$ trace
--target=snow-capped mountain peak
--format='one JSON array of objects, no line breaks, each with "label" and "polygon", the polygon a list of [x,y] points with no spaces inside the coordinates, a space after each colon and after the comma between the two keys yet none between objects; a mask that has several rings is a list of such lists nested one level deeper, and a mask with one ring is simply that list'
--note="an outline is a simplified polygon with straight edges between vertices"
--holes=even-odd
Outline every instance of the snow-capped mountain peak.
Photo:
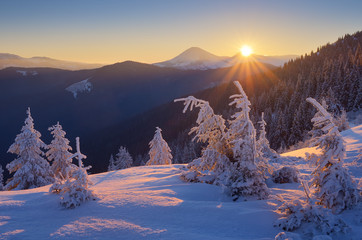
[{"label": "snow-capped mountain peak", "polygon": [[174,58],[168,61],[153,64],[162,67],[170,67],[187,70],[201,70],[214,69],[227,66],[226,61],[227,57],[223,57],[217,56],[202,49],[198,47],[191,47]]},{"label": "snow-capped mountain peak", "polygon": [[193,62],[200,61],[216,61],[220,60],[221,57],[219,57],[202,49],[198,47],[191,47],[183,52],[179,55],[169,61],[177,62],[186,61],[195,61]]}]

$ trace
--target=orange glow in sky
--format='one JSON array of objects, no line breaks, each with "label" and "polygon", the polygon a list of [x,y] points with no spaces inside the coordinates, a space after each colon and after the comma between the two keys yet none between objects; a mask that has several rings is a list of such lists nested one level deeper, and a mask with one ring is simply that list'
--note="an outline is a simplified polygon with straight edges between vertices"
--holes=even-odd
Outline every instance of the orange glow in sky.
[{"label": "orange glow in sky", "polygon": [[32,1],[20,0],[18,1],[3,1],[0,10],[0,53],[13,53],[24,57],[43,56],[64,60],[108,64],[130,60],[148,63],[161,62],[172,58],[191,47],[199,47],[219,56],[232,56],[240,52],[240,44],[248,42],[253,44],[253,53],[261,55],[274,55],[305,54],[329,42],[335,41],[343,35],[361,30],[362,14],[362,1],[355,0],[353,4],[346,4],[342,1],[334,1],[332,5],[328,0],[314,1],[229,1],[208,0],[188,1],[166,1],[162,0],[146,1],[100,1],[96,0],[60,1],[48,1],[40,0]]}]

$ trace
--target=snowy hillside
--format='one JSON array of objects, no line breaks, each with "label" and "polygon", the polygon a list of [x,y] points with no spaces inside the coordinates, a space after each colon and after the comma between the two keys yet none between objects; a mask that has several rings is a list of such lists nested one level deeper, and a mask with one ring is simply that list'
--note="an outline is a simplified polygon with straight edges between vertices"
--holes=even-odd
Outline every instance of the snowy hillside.
[{"label": "snowy hillside", "polygon": [[[48,193],[49,186],[28,190],[0,192],[0,239],[180,239],[272,239],[282,230],[272,226],[279,216],[274,210],[280,205],[280,199],[305,198],[299,183],[276,184],[269,182],[268,186],[271,190],[271,195],[267,200],[233,201],[218,186],[196,183],[185,183],[179,179],[181,169],[184,165],[136,167],[123,170],[92,175],[91,179],[95,185],[91,188],[98,194],[98,200],[86,203],[77,208],[69,210],[62,209],[58,203],[58,196]],[[362,149],[362,124],[342,133],[347,145],[347,157],[345,163],[357,182],[362,180],[362,172],[361,159],[358,160],[358,151]],[[315,149],[306,148],[284,154],[284,158],[277,159],[272,163],[274,167],[285,165],[294,166],[298,168],[305,179],[310,177],[311,168],[303,157],[308,153],[315,152]],[[361,239],[362,233],[362,208],[360,206],[352,210],[346,210],[340,216],[351,228],[350,232],[345,235],[335,235],[332,239]],[[311,235],[303,235],[303,228],[295,232],[302,239],[311,239]]]},{"label": "snowy hillside", "polygon": [[66,90],[72,93],[74,98],[76,99],[78,95],[78,93],[89,92],[91,91],[92,87],[92,83],[88,81],[90,80],[88,79],[86,79],[79,82],[73,84],[66,88]]},{"label": "snowy hillside", "polygon": [[289,60],[297,57],[297,55],[271,56],[253,55],[247,58],[242,56],[239,53],[234,56],[230,57],[225,57],[217,56],[197,47],[193,47],[188,49],[179,55],[174,58],[170,60],[153,64],[161,67],[170,67],[185,70],[202,70],[222,68],[231,66],[249,61],[255,61],[276,66],[281,66]]}]

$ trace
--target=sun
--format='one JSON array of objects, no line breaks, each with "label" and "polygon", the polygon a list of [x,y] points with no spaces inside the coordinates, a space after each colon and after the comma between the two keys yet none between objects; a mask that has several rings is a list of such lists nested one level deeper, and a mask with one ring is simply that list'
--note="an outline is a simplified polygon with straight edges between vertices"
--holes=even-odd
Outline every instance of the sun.
[{"label": "sun", "polygon": [[247,57],[251,55],[253,52],[251,47],[247,45],[244,45],[240,50],[243,56]]}]

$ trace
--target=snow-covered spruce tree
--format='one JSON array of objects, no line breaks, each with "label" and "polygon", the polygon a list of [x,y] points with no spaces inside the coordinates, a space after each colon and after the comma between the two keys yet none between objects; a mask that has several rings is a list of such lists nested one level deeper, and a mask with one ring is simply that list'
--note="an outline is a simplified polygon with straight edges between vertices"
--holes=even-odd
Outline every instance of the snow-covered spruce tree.
[{"label": "snow-covered spruce tree", "polygon": [[232,164],[230,179],[232,196],[236,198],[239,196],[256,196],[262,199],[266,198],[268,195],[268,189],[264,181],[263,171],[257,167],[258,162],[263,163],[265,159],[260,159],[260,155],[257,151],[256,146],[256,131],[249,117],[250,107],[251,104],[246,95],[242,87],[238,81],[233,82],[240,92],[241,93],[230,96],[233,100],[230,104],[241,110],[232,116],[234,119],[230,121],[230,126],[228,130],[228,140],[230,143],[233,154],[233,158],[236,160]]},{"label": "snow-covered spruce tree", "polygon": [[109,160],[109,162],[108,171],[112,171],[116,170],[115,161],[112,153]]},{"label": "snow-covered spruce tree", "polygon": [[133,164],[133,160],[130,154],[126,148],[122,146],[119,149],[119,151],[116,156],[115,163],[115,170],[125,169],[126,168],[130,168]]},{"label": "snow-covered spruce tree", "polygon": [[357,204],[360,196],[356,184],[353,180],[348,171],[343,165],[343,161],[345,157],[345,147],[343,139],[338,130],[338,128],[334,123],[333,117],[313,98],[307,98],[307,102],[311,103],[318,111],[316,115],[312,120],[315,129],[319,129],[324,133],[321,135],[313,139],[312,144],[318,148],[323,152],[319,155],[312,154],[309,158],[316,167],[312,174],[313,175],[312,184],[315,188],[314,195],[319,204],[331,209],[335,213],[339,213],[345,209],[350,208]]},{"label": "snow-covered spruce tree", "polygon": [[154,137],[150,142],[149,144],[150,148],[149,155],[150,158],[146,164],[146,166],[153,165],[161,165],[172,164],[172,156],[171,151],[167,143],[163,138],[161,132],[162,130],[158,127],[156,127],[156,129]]},{"label": "snow-covered spruce tree", "polygon": [[185,113],[189,108],[191,112],[196,107],[200,109],[196,122],[197,126],[192,128],[189,134],[195,133],[195,137],[191,140],[197,139],[198,142],[207,143],[207,147],[202,150],[202,155],[200,158],[196,159],[187,166],[190,170],[181,175],[186,181],[195,182],[201,182],[214,183],[217,177],[218,176],[225,172],[225,169],[229,169],[230,162],[228,156],[232,157],[232,151],[228,145],[226,131],[225,121],[221,115],[216,115],[207,101],[201,100],[189,95],[190,97],[175,100],[175,102],[183,101],[185,106],[182,113]]},{"label": "snow-covered spruce tree", "polygon": [[44,152],[40,149],[48,147],[40,139],[41,135],[34,127],[33,119],[31,116],[30,108],[27,109],[27,117],[25,121],[25,125],[21,128],[21,133],[16,136],[15,141],[9,148],[8,152],[17,154],[17,158],[11,162],[6,167],[10,173],[16,173],[10,179],[5,187],[6,190],[17,189],[27,189],[34,188],[46,185],[54,181],[52,176],[49,163],[43,158]]},{"label": "snow-covered spruce tree", "polygon": [[263,175],[256,165],[258,156],[256,146],[255,129],[249,117],[250,107],[250,103],[239,82],[234,82],[240,93],[232,96],[233,100],[229,105],[234,105],[241,110],[232,116],[234,119],[230,121],[230,125],[229,129],[226,128],[224,119],[219,115],[214,114],[213,110],[207,101],[197,99],[191,96],[187,98],[179,99],[174,101],[184,101],[185,107],[183,113],[188,109],[193,110],[194,106],[200,108],[197,120],[198,126],[191,129],[190,134],[196,132],[195,138],[202,142],[207,143],[207,147],[203,149],[201,158],[195,160],[188,165],[189,171],[181,175],[185,180],[195,182],[202,182],[211,183],[224,186],[229,190],[231,195],[236,199],[240,196],[256,196],[259,198],[265,198],[268,194],[268,190],[264,180]]},{"label": "snow-covered spruce tree", "polygon": [[258,122],[260,125],[259,139],[256,142],[256,150],[257,154],[256,163],[257,167],[261,170],[265,179],[273,173],[274,169],[269,163],[270,160],[278,158],[280,156],[274,150],[270,148],[269,142],[267,138],[266,137],[266,123],[264,120],[264,112],[262,112],[261,120]]},{"label": "snow-covered spruce tree", "polygon": [[0,166],[0,190],[1,192],[4,188],[3,183],[3,169],[1,165]]},{"label": "snow-covered spruce tree", "polygon": [[265,157],[269,159],[271,158],[275,158],[279,157],[279,153],[278,155],[275,150],[271,149],[270,146],[268,139],[266,137],[266,125],[267,125],[264,119],[264,112],[262,112],[261,120],[258,123],[260,124],[260,128],[259,137],[256,143],[256,148],[262,153],[263,157]]},{"label": "snow-covered spruce tree", "polygon": [[52,161],[51,169],[55,177],[64,180],[68,179],[67,173],[66,169],[72,164],[71,159],[72,153],[69,153],[73,149],[69,145],[69,140],[65,137],[66,133],[62,128],[58,121],[57,124],[53,126],[48,129],[52,133],[53,139],[48,146],[48,151],[45,153],[49,161]]},{"label": "snow-covered spruce tree", "polygon": [[85,167],[83,165],[82,159],[86,158],[86,156],[80,152],[80,148],[79,137],[76,137],[76,144],[77,152],[69,158],[78,158],[78,166],[71,164],[67,169],[67,175],[71,177],[65,181],[61,182],[62,183],[56,182],[55,185],[57,185],[54,189],[58,188],[55,192],[61,194],[60,204],[66,208],[73,208],[78,206],[82,203],[86,201],[95,199],[95,196],[92,190],[89,189],[89,186],[92,184],[88,178],[87,170],[91,168],[91,166]]},{"label": "snow-covered spruce tree", "polygon": [[195,159],[197,156],[195,149],[194,142],[190,141],[184,145],[182,152],[182,162],[179,163],[188,163]]}]

